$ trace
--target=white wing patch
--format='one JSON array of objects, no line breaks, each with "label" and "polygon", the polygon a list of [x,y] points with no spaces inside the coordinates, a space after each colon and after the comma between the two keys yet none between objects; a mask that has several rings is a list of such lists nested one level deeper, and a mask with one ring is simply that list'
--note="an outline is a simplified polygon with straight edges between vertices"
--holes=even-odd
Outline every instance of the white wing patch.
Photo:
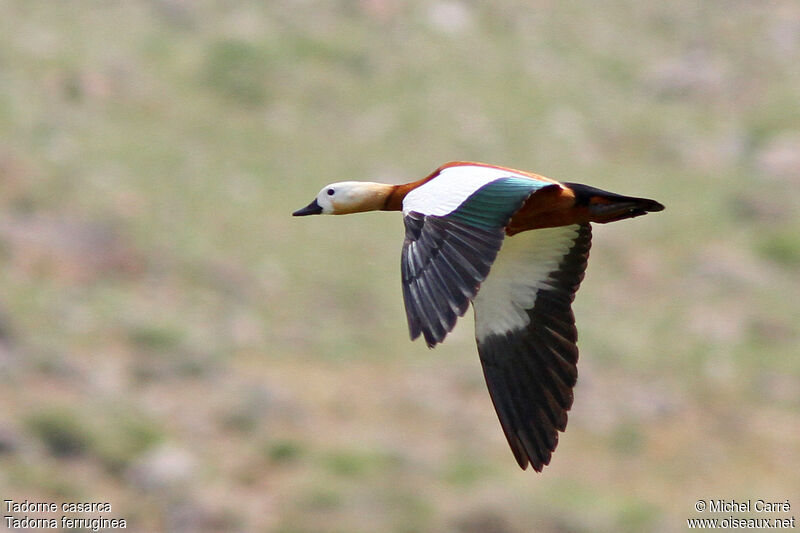
[{"label": "white wing patch", "polygon": [[560,263],[569,252],[579,231],[579,225],[566,226],[528,231],[506,238],[486,280],[482,284],[474,301],[476,338],[481,341],[491,334],[505,334],[510,331],[526,328],[530,320],[526,311],[534,306],[539,288],[549,288],[548,279],[549,275],[558,269]]},{"label": "white wing patch", "polygon": [[456,210],[466,199],[483,186],[497,179],[505,177],[516,177],[534,180],[530,176],[518,173],[511,170],[477,165],[460,165],[445,168],[434,178],[408,193],[403,202],[403,214],[413,211],[426,215],[444,216]]}]

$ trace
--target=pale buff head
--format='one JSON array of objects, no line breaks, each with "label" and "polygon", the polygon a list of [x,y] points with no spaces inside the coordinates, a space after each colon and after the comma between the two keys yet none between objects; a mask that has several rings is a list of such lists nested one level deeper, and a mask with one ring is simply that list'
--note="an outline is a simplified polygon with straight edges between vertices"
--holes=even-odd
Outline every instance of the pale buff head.
[{"label": "pale buff head", "polygon": [[386,199],[393,187],[392,185],[368,182],[347,181],[330,184],[323,188],[312,202],[307,206],[294,212],[293,216],[302,216],[318,214],[348,214],[383,209]]}]

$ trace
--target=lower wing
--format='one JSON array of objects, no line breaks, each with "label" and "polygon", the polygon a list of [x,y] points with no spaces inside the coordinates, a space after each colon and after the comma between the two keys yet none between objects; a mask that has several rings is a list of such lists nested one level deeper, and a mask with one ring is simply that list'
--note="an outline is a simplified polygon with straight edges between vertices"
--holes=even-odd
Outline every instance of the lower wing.
[{"label": "lower wing", "polygon": [[573,388],[577,379],[577,332],[571,305],[585,271],[591,243],[591,230],[588,223],[528,231],[505,239],[488,276],[474,300],[476,339],[485,377],[493,403],[508,441],[519,464],[524,469],[530,463],[537,472],[548,464],[558,441],[558,431],[565,431],[568,413],[573,401]]}]

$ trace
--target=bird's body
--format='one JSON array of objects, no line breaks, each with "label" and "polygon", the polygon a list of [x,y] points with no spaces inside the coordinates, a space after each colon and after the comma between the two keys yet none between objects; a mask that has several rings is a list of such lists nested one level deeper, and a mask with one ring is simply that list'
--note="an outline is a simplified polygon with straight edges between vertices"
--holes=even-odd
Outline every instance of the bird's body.
[{"label": "bird's body", "polygon": [[397,210],[403,213],[406,230],[401,266],[404,301],[412,340],[422,335],[430,348],[441,342],[472,303],[474,308],[477,345],[489,391],[507,439],[520,466],[525,469],[529,463],[539,472],[549,461],[558,440],[558,431],[564,431],[577,377],[577,336],[571,304],[585,271],[591,240],[590,222],[606,223],[662,210],[664,206],[652,200],[618,195],[583,185],[562,183],[535,174],[481,163],[455,162],[443,165],[423,179],[400,186],[363,182],[342,182],[326,186],[309,206],[293,213],[297,216],[316,214],[342,214],[373,210]]}]

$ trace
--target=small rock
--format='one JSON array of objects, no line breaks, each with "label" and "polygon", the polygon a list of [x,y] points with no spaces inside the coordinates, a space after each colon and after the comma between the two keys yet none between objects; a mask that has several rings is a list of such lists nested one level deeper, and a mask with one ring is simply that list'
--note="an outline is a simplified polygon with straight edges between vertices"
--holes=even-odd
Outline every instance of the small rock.
[{"label": "small rock", "polygon": [[0,426],[0,456],[11,454],[15,452],[19,448],[20,442],[19,436],[9,428]]},{"label": "small rock", "polygon": [[800,185],[800,131],[793,131],[779,135],[766,144],[758,153],[756,157],[756,164],[760,174],[769,178],[789,181]]},{"label": "small rock", "polygon": [[131,468],[129,474],[131,480],[134,484],[147,491],[157,491],[174,488],[189,482],[195,473],[196,467],[195,460],[188,451],[174,446],[166,445],[157,448],[148,453],[136,462]]},{"label": "small rock", "polygon": [[429,7],[427,15],[430,26],[434,29],[450,35],[455,35],[460,34],[469,29],[473,24],[472,11],[462,3],[457,1],[441,1],[433,4]]}]

